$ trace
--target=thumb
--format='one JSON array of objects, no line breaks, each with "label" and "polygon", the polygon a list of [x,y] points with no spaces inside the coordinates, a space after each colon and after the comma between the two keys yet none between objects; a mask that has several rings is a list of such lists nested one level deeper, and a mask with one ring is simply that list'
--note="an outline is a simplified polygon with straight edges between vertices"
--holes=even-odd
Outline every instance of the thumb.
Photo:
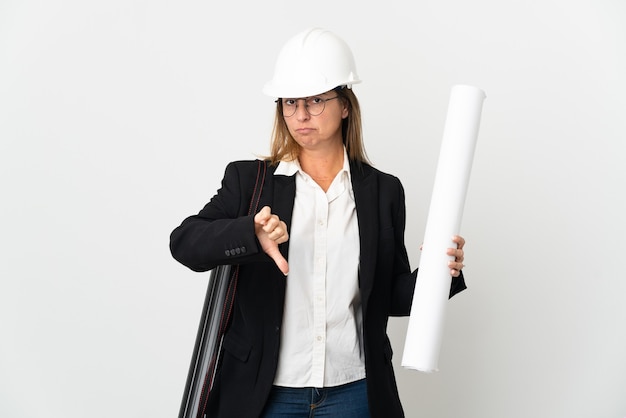
[{"label": "thumb", "polygon": [[270,248],[265,251],[267,255],[271,257],[274,261],[277,266],[286,277],[289,272],[289,268],[287,260],[283,256],[280,252],[277,243]]}]

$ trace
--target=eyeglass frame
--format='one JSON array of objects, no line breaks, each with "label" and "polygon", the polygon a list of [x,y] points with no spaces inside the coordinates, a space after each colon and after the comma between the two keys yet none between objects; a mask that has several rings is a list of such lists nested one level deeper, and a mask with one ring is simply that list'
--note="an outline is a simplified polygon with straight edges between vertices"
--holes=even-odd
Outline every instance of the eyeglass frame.
[{"label": "eyeglass frame", "polygon": [[[330,98],[323,98],[319,96],[310,96],[302,98],[280,98],[275,101],[280,106],[283,117],[287,118],[291,117],[296,114],[298,106],[298,100],[304,100],[305,104],[304,108],[307,113],[311,116],[319,116],[324,112],[325,108],[326,102],[335,99],[342,97],[338,95]],[[307,101],[310,99],[320,99],[323,104],[322,110],[318,114],[313,114],[309,111]],[[295,100],[295,105],[293,113],[289,115],[285,115],[285,108],[282,100]]]}]

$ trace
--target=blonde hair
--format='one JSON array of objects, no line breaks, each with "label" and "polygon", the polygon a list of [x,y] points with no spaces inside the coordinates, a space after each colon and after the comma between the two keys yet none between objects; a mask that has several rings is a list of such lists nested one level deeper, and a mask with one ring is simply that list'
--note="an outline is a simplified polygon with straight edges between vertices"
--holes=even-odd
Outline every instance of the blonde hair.
[{"label": "blonde hair", "polygon": [[[342,122],[342,137],[349,159],[359,163],[370,163],[365,150],[362,137],[362,124],[360,106],[357,98],[352,89],[341,86],[334,89],[342,101],[348,106],[349,114]],[[292,161],[298,158],[300,148],[290,133],[284,119],[282,112],[282,100],[277,100],[274,124],[272,134],[270,150],[271,154],[268,158],[271,164],[275,165],[282,160],[288,161]]]}]

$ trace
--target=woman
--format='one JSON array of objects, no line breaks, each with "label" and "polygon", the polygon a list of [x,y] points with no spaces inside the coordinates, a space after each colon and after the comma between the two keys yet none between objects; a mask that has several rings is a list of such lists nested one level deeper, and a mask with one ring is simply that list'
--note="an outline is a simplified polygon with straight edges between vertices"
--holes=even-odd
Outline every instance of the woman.
[{"label": "woman", "polygon": [[[241,161],[228,164],[220,190],[198,214],[188,218],[172,233],[170,246],[174,258],[194,271],[207,271],[220,264],[238,264],[240,268],[232,322],[223,340],[223,354],[206,411],[208,417],[307,417],[336,416],[349,417],[403,417],[391,361],[392,352],[386,329],[389,316],[409,315],[417,271],[411,271],[404,243],[405,213],[404,191],[399,180],[369,166],[362,142],[360,108],[351,85],[359,82],[351,51],[344,41],[329,31],[313,28],[291,38],[280,51],[273,79],[263,88],[265,93],[278,99],[269,165],[258,214],[247,215],[257,170],[256,161]],[[464,238],[456,236],[450,241],[458,247],[449,249],[451,278],[450,296],[466,288],[462,275]]]}]

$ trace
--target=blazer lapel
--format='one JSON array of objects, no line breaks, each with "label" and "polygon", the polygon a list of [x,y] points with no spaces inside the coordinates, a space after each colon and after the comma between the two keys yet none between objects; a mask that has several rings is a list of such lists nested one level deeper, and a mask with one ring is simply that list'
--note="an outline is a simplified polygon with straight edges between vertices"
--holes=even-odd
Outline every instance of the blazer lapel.
[{"label": "blazer lapel", "polygon": [[[278,215],[281,220],[285,222],[288,231],[291,231],[291,223],[296,190],[295,185],[295,176],[273,175],[273,169],[270,174],[273,178],[273,182],[272,205],[271,203],[272,212]],[[288,257],[289,239],[288,241],[280,245],[281,252],[286,260]]]},{"label": "blazer lapel", "polygon": [[358,165],[351,162],[351,175],[359,228],[360,246],[359,277],[359,284],[361,291],[362,302],[364,315],[366,314],[368,301],[373,286],[377,260],[376,259],[377,252],[379,215],[378,208],[378,180],[371,167],[367,165],[363,164]]},{"label": "blazer lapel", "polygon": [[[268,168],[264,191],[261,200],[260,207],[266,206],[270,206],[272,210],[281,220],[285,222],[289,232],[291,223],[294,200],[295,200],[295,176],[274,175],[275,166],[269,167]],[[285,292],[286,278],[282,275],[278,269],[271,269],[272,278],[268,282],[266,297],[271,297],[273,301],[272,318],[276,322],[276,326],[279,327],[282,320]],[[289,240],[278,247],[285,259],[288,259]]]}]

